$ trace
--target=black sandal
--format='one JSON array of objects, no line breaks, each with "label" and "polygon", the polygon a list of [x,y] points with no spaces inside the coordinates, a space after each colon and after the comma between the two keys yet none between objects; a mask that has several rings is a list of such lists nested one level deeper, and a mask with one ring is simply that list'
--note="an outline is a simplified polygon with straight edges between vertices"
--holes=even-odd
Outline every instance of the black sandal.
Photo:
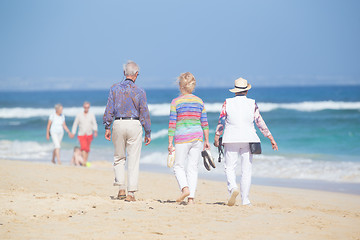
[{"label": "black sandal", "polygon": [[222,137],[219,138],[218,153],[219,156],[218,157],[218,162],[220,163],[222,158],[224,157],[224,146],[222,142]]},{"label": "black sandal", "polygon": [[211,155],[210,150],[205,150],[201,152],[201,154],[203,158],[204,165],[207,170],[210,171],[210,166],[214,168],[216,168],[215,164]]}]

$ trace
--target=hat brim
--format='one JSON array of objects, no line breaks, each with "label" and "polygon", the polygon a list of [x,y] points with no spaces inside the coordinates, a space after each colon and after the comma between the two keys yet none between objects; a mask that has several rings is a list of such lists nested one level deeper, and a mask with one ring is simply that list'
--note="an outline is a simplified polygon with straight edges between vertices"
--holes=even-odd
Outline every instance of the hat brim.
[{"label": "hat brim", "polygon": [[244,89],[237,88],[229,89],[229,91],[235,93],[247,91],[251,89],[251,84],[247,84],[247,87]]}]

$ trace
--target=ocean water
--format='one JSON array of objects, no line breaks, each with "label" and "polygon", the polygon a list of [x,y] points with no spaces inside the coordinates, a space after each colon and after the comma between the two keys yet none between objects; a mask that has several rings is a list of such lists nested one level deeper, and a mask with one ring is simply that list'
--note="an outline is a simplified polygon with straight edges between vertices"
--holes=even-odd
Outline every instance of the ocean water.
[{"label": "ocean water", "polygon": [[[259,178],[313,180],[319,180],[344,183],[360,183],[360,86],[336,86],[332,87],[313,87],[309,88],[301,87],[253,87],[249,92],[248,97],[256,99],[262,115],[279,146],[279,151],[274,152],[269,141],[258,131],[259,136],[262,142],[263,154],[255,157],[253,164],[253,176]],[[107,100],[108,90],[98,90],[96,91],[50,91],[28,92],[0,92],[0,158],[31,161],[50,162],[53,147],[52,142],[46,140],[46,127],[49,115],[54,111],[53,106],[57,103],[63,103],[67,126],[71,128],[75,117],[78,112],[83,111],[82,104],[85,100],[91,102],[90,111],[95,113],[99,128],[99,136],[93,140],[89,161],[112,161],[113,147],[112,143],[104,139],[104,128],[102,124],[102,118]],[[141,163],[152,169],[165,168],[167,155],[167,137],[168,117],[171,100],[179,95],[178,89],[148,89],[147,94],[152,124],[152,143],[148,146],[143,146]],[[227,89],[215,88],[198,88],[194,93],[203,99],[207,110],[210,129],[210,139],[213,140],[218,119],[222,104],[226,98],[234,96]],[[65,135],[62,144],[61,156],[64,163],[69,165],[73,147],[79,145],[76,138],[70,139]],[[209,174],[200,164],[200,174],[207,174],[208,178],[225,175],[222,163],[216,162],[217,168]],[[212,147],[213,156],[217,159],[217,149]]]}]

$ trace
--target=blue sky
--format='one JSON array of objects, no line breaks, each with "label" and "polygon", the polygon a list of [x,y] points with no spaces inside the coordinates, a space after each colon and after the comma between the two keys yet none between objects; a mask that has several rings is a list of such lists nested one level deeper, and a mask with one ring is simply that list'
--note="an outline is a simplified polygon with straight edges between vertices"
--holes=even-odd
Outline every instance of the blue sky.
[{"label": "blue sky", "polygon": [[0,0],[0,90],[71,89],[107,89],[114,83],[122,79],[122,64],[129,59],[136,61],[141,69],[138,82],[143,88],[166,87],[175,87],[175,79],[182,72],[191,71],[195,76],[200,87],[229,87],[237,77],[244,77],[255,86],[360,84],[360,1],[302,0],[263,0],[243,1],[239,0],[219,1],[159,1],[83,0]]}]

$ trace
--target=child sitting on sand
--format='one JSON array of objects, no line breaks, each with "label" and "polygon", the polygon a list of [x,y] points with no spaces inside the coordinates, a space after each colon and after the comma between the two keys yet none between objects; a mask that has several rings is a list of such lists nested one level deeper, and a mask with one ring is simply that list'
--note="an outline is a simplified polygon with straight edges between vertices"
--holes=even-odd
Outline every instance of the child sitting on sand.
[{"label": "child sitting on sand", "polygon": [[71,165],[79,166],[83,166],[84,164],[84,160],[82,156],[82,154],[80,148],[76,146],[75,148],[74,146],[74,149],[73,156],[71,161]]}]

